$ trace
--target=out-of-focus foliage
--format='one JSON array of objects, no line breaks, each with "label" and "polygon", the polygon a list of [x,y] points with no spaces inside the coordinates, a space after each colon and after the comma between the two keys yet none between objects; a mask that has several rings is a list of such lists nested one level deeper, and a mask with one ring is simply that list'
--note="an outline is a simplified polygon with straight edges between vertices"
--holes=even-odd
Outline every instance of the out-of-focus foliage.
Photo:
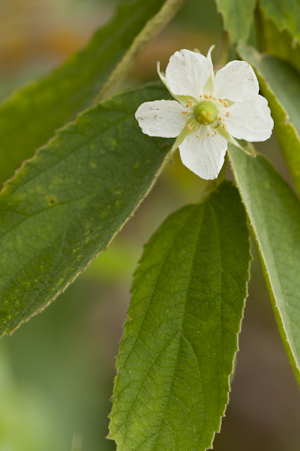
[{"label": "out-of-focus foliage", "polygon": [[257,32],[257,36],[259,44],[259,50],[263,53],[267,53],[282,60],[286,61],[291,65],[300,73],[300,47],[299,42],[295,41],[292,35],[286,30],[279,30],[275,23],[271,20],[266,19],[263,11],[257,10],[256,14]]},{"label": "out-of-focus foliage", "polygon": [[32,386],[19,386],[16,381],[12,373],[12,369],[4,346],[1,342],[0,349],[0,394],[1,398],[0,413],[0,451],[9,450],[38,451],[42,449],[46,451],[52,450],[56,443],[51,432],[52,427],[59,430],[59,424],[55,422],[55,409],[52,409],[51,400],[41,391]]},{"label": "out-of-focus foliage", "polygon": [[287,30],[291,35],[295,41],[300,41],[300,5],[298,0],[285,0],[284,2],[281,0],[260,0],[259,6],[264,13],[267,19],[271,19],[276,25],[279,30]]},{"label": "out-of-focus foliage", "polygon": [[238,40],[247,41],[250,33],[250,29],[253,21],[253,14],[256,2],[256,0],[246,0],[242,1],[236,0],[216,0],[218,10],[222,15],[224,23],[224,28],[229,34],[232,45],[237,44]]},{"label": "out-of-focus foliage", "polygon": [[0,156],[3,161],[0,167],[0,183],[11,177],[16,169],[21,165],[22,161],[32,156],[36,149],[47,142],[54,134],[56,129],[75,118],[77,113],[90,106],[94,98],[107,80],[111,72],[130,47],[134,39],[151,17],[156,14],[165,0],[155,0],[147,3],[142,0],[136,0],[133,4],[121,6],[112,23],[97,31],[92,39],[85,49],[71,57],[68,61],[49,75],[17,92],[0,107]]}]

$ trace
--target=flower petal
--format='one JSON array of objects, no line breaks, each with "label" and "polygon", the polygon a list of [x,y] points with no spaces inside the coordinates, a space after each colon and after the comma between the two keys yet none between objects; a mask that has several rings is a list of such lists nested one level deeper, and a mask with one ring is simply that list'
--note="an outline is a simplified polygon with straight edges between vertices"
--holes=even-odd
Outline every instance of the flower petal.
[{"label": "flower petal", "polygon": [[249,100],[258,95],[259,89],[259,85],[253,68],[245,61],[231,61],[226,66],[216,73],[215,79],[216,97],[222,99],[228,99],[232,101],[237,101],[241,102]]},{"label": "flower petal", "polygon": [[210,60],[201,54],[199,53],[183,49],[171,56],[169,63],[166,69],[166,81],[169,88],[174,95],[185,95],[193,97],[198,101],[203,92],[203,88],[210,75],[212,68],[212,64]]},{"label": "flower petal", "polygon": [[265,141],[271,136],[274,123],[270,113],[267,100],[259,94],[253,100],[246,102],[235,102],[228,110],[230,116],[226,120],[226,128],[231,135],[238,139],[244,139],[248,141]]},{"label": "flower petal", "polygon": [[135,116],[142,130],[142,132],[150,136],[172,138],[177,137],[185,126],[186,124],[185,116],[182,112],[186,111],[183,106],[176,101],[168,100],[157,100],[159,101],[146,102],[140,105],[135,114]]},{"label": "flower petal", "polygon": [[[183,164],[200,177],[207,180],[216,179],[223,165],[227,147],[227,140],[218,134],[213,137],[213,131],[209,128],[202,125],[199,131],[188,135],[181,145],[179,145],[180,156]],[[208,133],[211,136],[207,136]]]}]

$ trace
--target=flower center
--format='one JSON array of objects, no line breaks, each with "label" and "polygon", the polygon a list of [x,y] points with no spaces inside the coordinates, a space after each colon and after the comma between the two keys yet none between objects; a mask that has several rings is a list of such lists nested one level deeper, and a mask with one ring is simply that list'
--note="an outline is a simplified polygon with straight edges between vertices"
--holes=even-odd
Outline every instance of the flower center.
[{"label": "flower center", "polygon": [[194,111],[194,115],[197,121],[204,124],[204,125],[211,124],[217,119],[218,115],[218,111],[214,103],[213,103],[209,101],[205,101],[200,103],[196,106],[196,107]]}]

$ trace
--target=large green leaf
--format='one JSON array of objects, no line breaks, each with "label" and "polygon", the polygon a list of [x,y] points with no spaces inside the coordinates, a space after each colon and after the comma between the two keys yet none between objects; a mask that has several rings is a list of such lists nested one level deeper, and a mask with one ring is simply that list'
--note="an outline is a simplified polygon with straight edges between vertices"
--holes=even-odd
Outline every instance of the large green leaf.
[{"label": "large green leaf", "polygon": [[248,37],[249,37],[251,25],[253,21],[253,16],[256,0],[216,0],[218,10],[222,15],[224,23],[224,27],[228,32],[231,39],[232,44],[237,44],[238,40],[247,41]]},{"label": "large green leaf", "polygon": [[229,182],[223,182],[204,204],[187,206],[170,216],[146,245],[144,253],[135,275],[132,291],[133,295],[117,362],[118,373],[114,390],[110,429],[112,438],[116,440],[119,451],[152,451],[157,450],[172,451],[179,450],[202,451],[211,447],[215,432],[220,430],[221,418],[228,402],[229,379],[232,372],[247,290],[248,273],[250,257],[249,238],[245,212],[236,188]]},{"label": "large green leaf", "polygon": [[251,158],[232,145],[229,145],[229,153],[232,166],[240,192],[252,225],[272,302],[275,315],[282,339],[298,382],[300,384],[300,281],[299,277],[300,271],[300,203],[292,190],[266,159],[261,156]]},{"label": "large green leaf", "polygon": [[259,53],[253,48],[240,45],[238,51],[242,58],[248,61],[254,68],[257,74],[260,84],[262,94],[268,99],[269,104],[275,124],[275,131],[282,150],[283,154],[297,190],[300,195],[300,111],[298,106],[300,103],[300,77],[298,72],[286,63],[278,59],[265,54],[263,55]]},{"label": "large green leaf", "polygon": [[164,0],[153,0],[149,2],[142,0],[136,0],[134,3],[120,7],[114,20],[108,25],[98,31],[84,50],[74,55],[63,65],[46,77],[15,93],[0,109],[0,184],[12,176],[15,170],[21,165],[22,161],[32,156],[34,151],[54,135],[55,130],[74,119],[77,113],[90,106],[93,99],[105,82],[115,66],[119,62],[131,45],[136,35],[140,32],[147,22],[158,10],[164,4]]},{"label": "large green leaf", "polygon": [[300,40],[300,4],[298,0],[260,0],[259,6],[264,12],[267,19],[271,19],[275,23],[279,30],[288,30],[294,39],[299,42]]},{"label": "large green leaf", "polygon": [[0,197],[0,325],[0,334],[11,332],[23,321],[45,306],[78,275],[99,252],[105,248],[147,193],[168,151],[169,147],[165,140],[148,137],[142,133],[133,115],[139,105],[146,100],[154,100],[168,95],[164,87],[153,85],[119,95],[79,116],[76,122],[63,128],[49,144],[39,150],[38,154],[25,164],[5,187]]}]

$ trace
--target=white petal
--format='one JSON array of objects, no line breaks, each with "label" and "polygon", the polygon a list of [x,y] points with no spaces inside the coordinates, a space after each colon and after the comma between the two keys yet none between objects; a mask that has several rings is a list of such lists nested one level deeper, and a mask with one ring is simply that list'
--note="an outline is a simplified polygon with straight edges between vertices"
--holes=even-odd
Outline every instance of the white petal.
[{"label": "white petal", "polygon": [[[187,136],[183,143],[179,146],[180,156],[183,164],[200,177],[207,180],[216,179],[223,165],[227,147],[227,140],[218,134],[214,136],[211,129],[202,125],[198,133],[195,132]],[[206,136],[209,132],[210,136]]]},{"label": "white petal", "polygon": [[259,85],[253,68],[245,61],[231,61],[226,66],[216,73],[215,79],[216,97],[223,99],[228,99],[232,101],[238,101],[240,102],[249,100],[258,95],[259,89]]},{"label": "white petal", "polygon": [[228,109],[230,116],[226,120],[226,127],[229,133],[238,139],[244,139],[250,141],[265,141],[271,136],[274,123],[270,113],[267,100],[259,94],[252,101],[244,102],[236,102]]},{"label": "white petal", "polygon": [[166,69],[166,78],[167,84],[172,93],[176,95],[184,95],[193,97],[198,101],[203,92],[203,88],[210,75],[212,68],[212,64],[210,60],[201,54],[184,49],[171,55],[170,61]]},{"label": "white petal", "polygon": [[135,114],[135,116],[142,130],[142,132],[150,136],[172,138],[177,137],[186,124],[185,115],[182,113],[186,110],[177,101],[167,100],[157,100],[159,101],[146,102],[140,105]]}]

